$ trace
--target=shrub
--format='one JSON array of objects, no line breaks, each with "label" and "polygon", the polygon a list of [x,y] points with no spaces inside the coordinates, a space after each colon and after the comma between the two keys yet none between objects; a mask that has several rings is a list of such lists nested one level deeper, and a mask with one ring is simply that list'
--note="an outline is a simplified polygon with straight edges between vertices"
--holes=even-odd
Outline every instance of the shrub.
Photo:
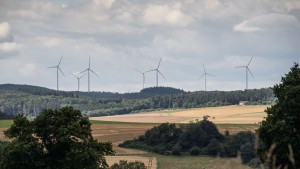
[{"label": "shrub", "polygon": [[172,155],[181,155],[182,147],[181,148],[180,144],[176,144],[172,149]]},{"label": "shrub", "polygon": [[110,169],[147,169],[147,168],[144,163],[139,161],[131,162],[128,163],[126,160],[120,160],[119,163],[116,163],[111,166]]},{"label": "shrub", "polygon": [[196,146],[194,146],[190,151],[190,155],[195,156],[196,156],[200,155],[200,151],[202,151]]}]

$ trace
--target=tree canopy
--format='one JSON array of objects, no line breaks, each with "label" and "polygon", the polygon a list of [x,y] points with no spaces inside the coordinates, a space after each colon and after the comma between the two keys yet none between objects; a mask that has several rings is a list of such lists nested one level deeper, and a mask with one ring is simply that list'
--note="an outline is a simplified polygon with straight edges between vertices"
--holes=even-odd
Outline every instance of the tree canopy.
[{"label": "tree canopy", "polygon": [[91,124],[87,118],[81,116],[81,112],[70,107],[64,107],[64,108],[52,110],[53,109],[46,109],[39,114],[35,119],[31,121],[25,117],[21,115],[16,116],[12,125],[9,129],[4,132],[6,137],[13,139],[11,143],[4,147],[3,154],[0,164],[0,168],[7,169],[37,168],[46,169],[82,169],[86,168],[91,169],[104,168],[108,166],[104,157],[104,155],[114,155],[114,151],[112,149],[112,144],[108,142],[99,142],[91,135]]},{"label": "tree canopy", "polygon": [[281,81],[282,83],[275,85],[273,88],[275,96],[278,98],[275,105],[270,108],[266,109],[267,116],[259,129],[259,135],[264,144],[259,150],[262,160],[270,164],[273,164],[277,167],[283,167],[288,166],[288,168],[300,168],[300,101],[300,70],[299,66],[296,62],[294,65]]}]

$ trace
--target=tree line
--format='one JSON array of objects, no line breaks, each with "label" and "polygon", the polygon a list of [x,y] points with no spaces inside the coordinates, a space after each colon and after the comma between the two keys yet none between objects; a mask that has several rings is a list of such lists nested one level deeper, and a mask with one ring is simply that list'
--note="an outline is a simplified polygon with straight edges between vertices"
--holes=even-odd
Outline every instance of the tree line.
[{"label": "tree line", "polygon": [[[162,109],[179,109],[192,108],[209,107],[227,105],[235,105],[242,101],[249,101],[250,104],[272,104],[275,99],[274,95],[271,89],[267,88],[257,89],[242,91],[212,91],[206,92],[202,91],[194,92],[185,92],[179,89],[164,87],[150,88],[142,90],[140,93],[124,94],[121,96],[109,98],[102,98],[94,93],[92,92],[89,97],[85,96],[75,97],[71,94],[70,96],[61,94],[57,95],[53,94],[53,95],[42,94],[38,94],[34,92],[28,92],[29,90],[20,88],[16,90],[9,88],[4,89],[0,87],[1,94],[0,95],[0,111],[5,112],[6,114],[14,116],[19,114],[23,114],[27,116],[35,116],[44,109],[57,109],[66,106],[72,106],[77,109],[81,110],[84,115],[89,116],[102,116],[133,113],[144,111],[150,111]],[[143,97],[149,94],[149,97]],[[41,89],[42,88],[38,88],[37,91]]]}]

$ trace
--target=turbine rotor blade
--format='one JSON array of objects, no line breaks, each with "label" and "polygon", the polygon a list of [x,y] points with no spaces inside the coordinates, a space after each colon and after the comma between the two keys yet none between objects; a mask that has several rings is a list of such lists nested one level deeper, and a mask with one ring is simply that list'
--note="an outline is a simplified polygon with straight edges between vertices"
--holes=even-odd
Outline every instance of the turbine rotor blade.
[{"label": "turbine rotor blade", "polygon": [[148,72],[155,71],[158,69],[152,69],[147,71],[144,73]]},{"label": "turbine rotor blade", "polygon": [[236,68],[245,68],[247,66],[236,66],[238,67],[233,67]]},{"label": "turbine rotor blade", "polygon": [[100,77],[98,74],[93,71],[94,70],[88,69],[97,76]]},{"label": "turbine rotor blade", "polygon": [[50,66],[52,67],[47,67],[50,68],[56,68],[58,66]]},{"label": "turbine rotor blade", "polygon": [[79,78],[76,76],[75,76],[72,72],[72,74],[75,78]]},{"label": "turbine rotor blade", "polygon": [[89,69],[90,67],[90,56],[89,58]]},{"label": "turbine rotor blade", "polygon": [[208,73],[207,73],[205,74],[207,75],[212,76],[216,76]]},{"label": "turbine rotor blade", "polygon": [[159,63],[157,67],[158,70],[159,67],[161,62],[161,58],[160,57]]},{"label": "turbine rotor blade", "polygon": [[206,72],[206,70],[204,65],[203,63],[203,67],[205,74]]},{"label": "turbine rotor blade", "polygon": [[86,75],[86,74],[81,75],[83,76],[78,77],[79,79]]},{"label": "turbine rotor blade", "polygon": [[247,71],[249,71],[252,76],[253,77],[254,77],[252,73],[248,67],[247,66]]},{"label": "turbine rotor blade", "polygon": [[207,74],[203,74],[199,79],[200,80]]},{"label": "turbine rotor blade", "polygon": [[59,71],[64,75],[62,76],[65,76],[61,69],[58,67]]},{"label": "turbine rotor blade", "polygon": [[253,55],[247,65],[247,68],[249,66],[251,61],[252,61],[253,57]]},{"label": "turbine rotor blade", "polygon": [[85,69],[85,70],[79,73],[80,74],[84,72],[89,70],[90,69]]},{"label": "turbine rotor blade", "polygon": [[165,79],[166,79],[162,73],[158,70],[157,70],[161,76]]},{"label": "turbine rotor blade", "polygon": [[60,62],[59,60],[58,66],[59,66],[63,57],[61,57]]}]

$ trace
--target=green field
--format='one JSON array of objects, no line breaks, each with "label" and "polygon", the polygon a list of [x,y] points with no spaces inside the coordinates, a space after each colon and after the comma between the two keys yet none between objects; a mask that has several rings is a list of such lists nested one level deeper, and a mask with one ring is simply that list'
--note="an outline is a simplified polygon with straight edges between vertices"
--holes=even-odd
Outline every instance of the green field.
[{"label": "green field", "polygon": [[236,158],[221,158],[217,157],[197,156],[164,156],[158,155],[157,158],[157,169],[221,169],[219,168],[226,169],[249,169],[251,168],[245,165],[242,165],[240,159]]},{"label": "green field", "polygon": [[0,128],[8,128],[12,125],[10,124],[13,124],[13,120],[0,120]]}]

